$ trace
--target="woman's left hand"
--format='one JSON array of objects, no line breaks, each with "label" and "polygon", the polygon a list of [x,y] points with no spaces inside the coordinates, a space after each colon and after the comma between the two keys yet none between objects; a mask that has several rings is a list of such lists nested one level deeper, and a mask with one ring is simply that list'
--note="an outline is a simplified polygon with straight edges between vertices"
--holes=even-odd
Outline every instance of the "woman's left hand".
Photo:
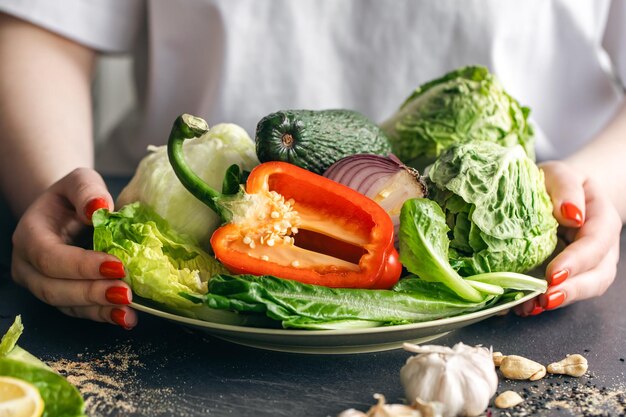
[{"label": "woman's left hand", "polygon": [[544,173],[547,192],[551,197],[554,208],[553,214],[559,223],[559,235],[567,242],[571,242],[547,265],[546,278],[549,286],[547,292],[515,308],[515,312],[522,316],[534,315],[582,300],[602,295],[614,281],[619,254],[620,234],[622,222],[616,208],[593,179],[582,176],[564,162],[552,161],[539,165]]}]

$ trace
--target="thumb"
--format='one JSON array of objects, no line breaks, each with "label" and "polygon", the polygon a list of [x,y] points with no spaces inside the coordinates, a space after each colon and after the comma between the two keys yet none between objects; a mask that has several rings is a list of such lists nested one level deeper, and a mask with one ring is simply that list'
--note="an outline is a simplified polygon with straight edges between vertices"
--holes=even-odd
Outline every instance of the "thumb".
[{"label": "thumb", "polygon": [[59,181],[53,186],[53,190],[60,195],[68,199],[75,209],[78,216],[81,221],[86,224],[91,224],[91,218],[94,212],[101,208],[113,209],[114,205],[113,199],[109,192],[103,178],[96,171],[86,168],[78,168]]},{"label": "thumb", "polygon": [[569,227],[579,228],[584,224],[585,216],[585,195],[583,185],[583,178],[570,167],[564,163],[556,161],[540,164],[540,167],[544,171],[546,189],[551,198],[553,206],[553,215],[561,225]]}]

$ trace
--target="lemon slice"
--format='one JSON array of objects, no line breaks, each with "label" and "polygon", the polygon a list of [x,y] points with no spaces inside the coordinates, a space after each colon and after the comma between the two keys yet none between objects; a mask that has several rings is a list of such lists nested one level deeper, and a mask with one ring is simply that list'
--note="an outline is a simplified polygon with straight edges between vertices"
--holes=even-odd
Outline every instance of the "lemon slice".
[{"label": "lemon slice", "polygon": [[0,376],[0,417],[38,417],[42,415],[44,408],[44,403],[38,390],[35,386],[27,382],[17,378]]}]

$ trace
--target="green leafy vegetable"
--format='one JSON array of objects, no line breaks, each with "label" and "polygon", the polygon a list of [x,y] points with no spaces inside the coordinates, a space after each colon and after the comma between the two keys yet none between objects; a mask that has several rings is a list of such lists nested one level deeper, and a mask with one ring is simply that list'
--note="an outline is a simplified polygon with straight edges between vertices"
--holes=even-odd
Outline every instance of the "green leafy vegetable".
[{"label": "green leafy vegetable", "polygon": [[15,346],[24,329],[24,327],[21,320],[21,316],[18,315],[15,319],[13,324],[9,328],[0,341],[0,357],[6,356]]},{"label": "green leafy vegetable", "polygon": [[227,170],[224,177],[222,187],[222,194],[228,195],[232,195],[236,194],[240,191],[242,179],[242,172],[238,164],[232,164]]},{"label": "green leafy vegetable", "polygon": [[455,144],[476,141],[489,141],[508,146],[520,144],[531,158],[534,158],[532,130],[527,120],[529,108],[521,107],[517,101],[507,94],[499,82],[486,68],[478,66],[470,66],[455,70],[416,89],[393,116],[381,125],[391,142],[393,153],[406,163],[421,169],[428,165],[446,149]]},{"label": "green leafy vegetable", "polygon": [[399,234],[400,246],[400,259],[402,264],[411,272],[425,280],[440,282],[444,284],[460,297],[468,301],[479,302],[484,298],[482,294],[463,279],[450,265],[448,259],[449,240],[447,234],[448,230],[443,212],[436,202],[428,199],[410,199],[405,202],[401,209]]},{"label": "green leafy vegetable", "polygon": [[227,271],[220,263],[199,247],[187,236],[175,232],[166,221],[147,206],[140,203],[134,203],[124,207],[118,212],[110,212],[106,210],[98,210],[93,214],[94,234],[94,249],[112,254],[119,258],[124,264],[127,272],[126,281],[137,295],[153,300],[187,316],[198,317],[203,313],[201,308],[179,295],[182,291],[199,296],[207,292],[207,282],[211,275]]},{"label": "green leafy vegetable", "polygon": [[547,288],[547,283],[546,281],[522,274],[513,272],[494,272],[490,273],[484,273],[471,276],[472,281],[494,285],[509,289],[528,291],[534,291],[545,292]]},{"label": "green leafy vegetable", "polygon": [[[150,207],[159,215],[165,219],[174,230],[187,235],[203,246],[207,245],[212,233],[220,224],[220,217],[185,189],[176,176],[169,162],[166,146],[148,148],[151,152],[140,163],[134,176],[121,193],[117,201],[119,207],[138,201]],[[220,189],[226,172],[235,164],[246,170],[250,170],[259,163],[255,153],[255,144],[244,129],[234,124],[219,124],[214,126],[203,136],[193,141],[187,141],[184,145],[185,159],[194,172],[213,188]],[[231,175],[227,185],[229,193],[235,185]]]},{"label": "green leafy vegetable", "polygon": [[[518,273],[508,272],[496,272],[474,275],[464,278],[456,271],[452,267],[448,261],[448,247],[450,243],[447,235],[448,229],[443,212],[436,202],[423,198],[406,200],[402,208],[400,218],[400,257],[401,261],[408,271],[417,275],[421,281],[428,281],[432,285],[436,284],[443,285],[456,296],[469,301],[478,302],[488,296],[502,296],[506,290],[538,291],[545,292],[547,285],[546,281]],[[404,284],[402,279],[398,285],[416,285],[412,282]]]},{"label": "green leafy vegetable", "polygon": [[34,385],[39,391],[45,405],[43,417],[84,417],[84,402],[78,390],[64,378],[28,352],[20,348],[16,343],[23,330],[20,316],[17,316],[14,323],[3,337],[0,343],[0,375],[21,379]]},{"label": "green leafy vegetable", "polygon": [[473,280],[474,279],[465,279],[465,282],[472,286],[473,288],[477,290],[483,294],[496,295],[502,295],[505,289],[500,286]]},{"label": "green leafy vegetable", "polygon": [[556,245],[557,221],[553,218],[551,200],[545,189],[543,174],[520,146],[505,147],[489,142],[473,142],[452,147],[442,154],[430,169],[431,195],[444,210],[447,223],[451,231],[450,254],[450,263],[464,276],[497,271],[526,272],[541,264],[553,251]]},{"label": "green leafy vegetable", "polygon": [[405,284],[394,290],[341,289],[305,284],[296,281],[282,279],[270,276],[234,275],[218,274],[209,280],[209,293],[203,296],[186,295],[189,299],[204,303],[212,308],[233,310],[248,313],[265,314],[272,319],[281,321],[283,327],[288,328],[313,329],[329,329],[370,327],[427,321],[456,315],[484,308],[494,297],[483,297],[477,302],[468,302],[461,300],[444,287],[419,280],[411,285]]}]

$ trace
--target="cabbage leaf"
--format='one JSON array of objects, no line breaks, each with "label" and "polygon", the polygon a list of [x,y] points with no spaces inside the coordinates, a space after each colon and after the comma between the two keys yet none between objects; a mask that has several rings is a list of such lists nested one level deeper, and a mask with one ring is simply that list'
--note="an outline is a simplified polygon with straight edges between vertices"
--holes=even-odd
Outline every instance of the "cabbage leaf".
[{"label": "cabbage leaf", "polygon": [[[141,202],[150,207],[160,216],[166,220],[173,229],[188,236],[204,247],[209,247],[209,239],[220,223],[220,217],[212,210],[186,190],[173,171],[167,156],[167,146],[149,147],[151,153],[142,159],[132,179],[119,195],[116,204],[118,208],[134,202]],[[214,126],[203,136],[193,141],[186,141],[183,148],[186,161],[192,170],[210,186],[215,189],[220,189],[227,170],[233,165],[238,165],[243,171],[249,171],[259,163],[255,153],[255,144],[243,128],[234,124],[223,123]]]},{"label": "cabbage leaf", "polygon": [[521,146],[505,147],[489,142],[473,142],[452,147],[442,154],[430,169],[431,195],[444,210],[448,226],[451,230],[450,263],[464,276],[497,271],[526,272],[541,264],[554,251],[557,240],[556,232],[558,224],[552,213],[553,207],[545,188],[543,173],[526,154]]},{"label": "cabbage leaf", "polygon": [[380,125],[391,141],[393,153],[405,163],[422,170],[431,163],[445,150],[452,145],[475,141],[488,141],[498,143],[504,146],[521,145],[529,156],[534,160],[533,132],[528,120],[529,109],[522,106],[504,90],[500,82],[483,66],[469,66],[458,69],[419,87],[407,98],[398,111]]}]

